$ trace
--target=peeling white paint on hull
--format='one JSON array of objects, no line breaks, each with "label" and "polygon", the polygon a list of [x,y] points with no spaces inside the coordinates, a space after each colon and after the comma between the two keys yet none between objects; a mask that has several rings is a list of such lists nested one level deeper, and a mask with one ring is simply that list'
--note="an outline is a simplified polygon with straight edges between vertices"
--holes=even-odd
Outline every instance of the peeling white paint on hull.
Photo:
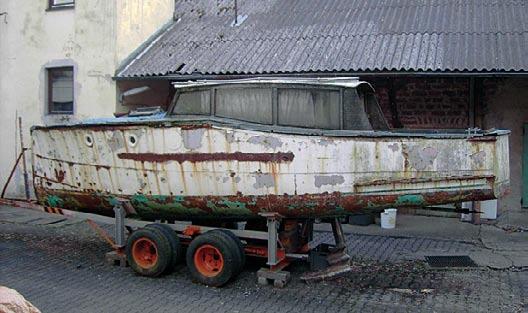
[{"label": "peeling white paint on hull", "polygon": [[365,136],[319,136],[275,133],[235,128],[209,123],[172,122],[37,128],[32,131],[34,181],[39,201],[47,205],[104,214],[112,214],[111,206],[116,197],[129,198],[140,216],[151,218],[159,217],[179,219],[200,218],[249,218],[261,212],[277,211],[288,217],[311,217],[341,215],[348,211],[373,208],[436,204],[473,200],[481,200],[499,197],[507,187],[509,178],[507,133],[497,133],[468,138],[461,136],[434,138],[401,135],[385,136],[371,136],[372,132],[365,132]]}]

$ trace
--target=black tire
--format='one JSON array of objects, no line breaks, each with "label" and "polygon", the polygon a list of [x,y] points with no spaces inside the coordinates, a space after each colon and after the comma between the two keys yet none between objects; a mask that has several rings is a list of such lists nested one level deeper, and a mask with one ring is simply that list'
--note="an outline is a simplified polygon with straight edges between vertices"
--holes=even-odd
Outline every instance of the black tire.
[{"label": "black tire", "polygon": [[216,237],[230,247],[230,249],[234,252],[234,256],[233,263],[235,267],[235,274],[237,275],[241,272],[243,264],[242,257],[239,251],[239,248],[236,242],[226,233],[218,229],[216,229],[206,232],[206,233]]},{"label": "black tire", "polygon": [[148,224],[145,228],[154,228],[159,230],[162,232],[169,242],[171,247],[171,259],[165,273],[169,273],[174,270],[177,264],[180,263],[183,257],[183,251],[182,246],[178,237],[173,229],[167,225],[163,224],[156,223],[154,224]]},{"label": "black tire", "polygon": [[232,232],[228,230],[224,229],[216,229],[208,232],[209,233],[224,234],[220,236],[227,236],[226,239],[230,238],[229,239],[231,242],[235,244],[235,248],[237,251],[239,255],[240,262],[237,273],[243,272],[242,271],[245,265],[246,259],[244,248],[244,246],[240,239]]},{"label": "black tire", "polygon": [[[222,236],[209,232],[201,235],[192,240],[187,250],[186,257],[187,265],[192,276],[196,281],[205,285],[216,287],[224,286],[231,279],[237,275],[237,270],[239,259],[237,250]],[[206,275],[198,269],[202,266],[195,263],[195,254],[199,253],[202,249],[209,248],[206,246],[212,246],[220,254],[223,261],[221,266],[214,274],[211,270],[210,275]],[[198,254],[196,259],[201,260]]]},{"label": "black tire", "polygon": [[[143,276],[154,277],[159,276],[166,271],[171,260],[172,250],[169,242],[165,235],[158,229],[154,228],[143,228],[133,232],[131,236],[127,239],[126,252],[127,260],[131,268],[137,273]],[[149,250],[152,255],[156,255],[156,260],[147,266],[144,264],[150,262],[143,259],[138,258],[138,251],[142,251]],[[149,247],[149,249],[144,247]]]}]

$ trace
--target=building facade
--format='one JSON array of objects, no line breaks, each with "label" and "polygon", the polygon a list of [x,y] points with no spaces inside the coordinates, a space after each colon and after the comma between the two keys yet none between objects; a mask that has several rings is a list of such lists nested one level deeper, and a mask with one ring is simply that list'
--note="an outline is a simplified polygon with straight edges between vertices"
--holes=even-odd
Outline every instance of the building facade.
[{"label": "building facade", "polygon": [[[140,45],[173,18],[174,0],[121,0],[103,1],[81,0],[38,0],[34,1],[2,0],[0,6],[0,143],[2,149],[0,156],[0,187],[4,185],[21,149],[18,127],[18,116],[22,121],[22,132],[25,147],[30,147],[29,131],[31,126],[53,123],[63,123],[91,117],[112,116],[119,108],[118,91],[113,77],[118,66]],[[22,166],[18,166],[6,193],[6,197],[24,197],[24,186]]]},{"label": "building facade", "polygon": [[528,122],[528,33],[528,7],[525,3],[513,0],[496,1],[484,0],[461,1],[423,0],[376,1],[372,0],[315,0],[281,1],[240,0],[237,7],[233,1],[213,2],[205,0],[176,2],[174,23],[139,50],[117,72],[118,85],[122,91],[141,86],[150,87],[146,92],[125,99],[127,105],[167,105],[171,95],[170,82],[179,80],[245,78],[259,76],[357,76],[372,83],[378,94],[385,116],[393,128],[436,129],[501,128],[510,130],[510,165],[511,189],[509,194],[497,202],[499,211],[519,210],[528,206],[528,147],[528,140],[524,131]]},{"label": "building facade", "polygon": [[[528,137],[524,130],[528,125],[528,26],[528,6],[516,0],[490,1],[405,0],[380,2],[371,0],[297,0],[293,1],[269,0],[210,1],[134,0],[99,1],[79,0],[43,0],[31,5],[16,0],[5,0],[0,3],[0,131],[0,139],[5,151],[0,157],[0,185],[4,182],[20,151],[16,117],[21,116],[27,145],[30,125],[72,121],[94,116],[110,116],[115,113],[124,113],[138,106],[168,106],[174,93],[171,82],[199,79],[223,79],[262,76],[357,76],[373,84],[388,122],[394,128],[436,129],[501,128],[511,129],[510,146],[511,192],[498,202],[500,212],[528,207],[528,147]],[[23,196],[23,177],[18,167],[7,195]]]}]

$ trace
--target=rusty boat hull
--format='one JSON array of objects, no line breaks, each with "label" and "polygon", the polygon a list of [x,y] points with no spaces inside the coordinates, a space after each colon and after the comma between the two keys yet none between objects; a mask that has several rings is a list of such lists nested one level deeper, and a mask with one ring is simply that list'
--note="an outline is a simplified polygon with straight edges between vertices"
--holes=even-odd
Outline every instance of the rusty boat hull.
[{"label": "rusty boat hull", "polygon": [[161,117],[143,120],[117,119],[112,123],[90,123],[68,126],[34,127],[32,131],[33,180],[38,201],[43,205],[106,215],[113,215],[113,205],[120,199],[129,199],[139,218],[179,220],[214,219],[252,219],[264,212],[277,212],[286,217],[297,218],[316,218],[340,216],[353,212],[391,207],[436,205],[457,202],[494,199],[504,194],[509,182],[508,153],[508,131],[448,132],[310,131],[297,132],[286,129],[261,127],[257,129],[238,124],[207,120],[178,120]]}]

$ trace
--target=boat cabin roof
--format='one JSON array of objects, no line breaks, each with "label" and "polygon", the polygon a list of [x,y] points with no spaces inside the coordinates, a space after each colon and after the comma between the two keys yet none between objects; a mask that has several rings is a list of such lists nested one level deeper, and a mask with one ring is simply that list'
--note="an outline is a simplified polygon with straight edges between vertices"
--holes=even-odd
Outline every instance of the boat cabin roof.
[{"label": "boat cabin roof", "polygon": [[293,77],[284,77],[280,78],[259,78],[228,80],[205,80],[173,83],[176,91],[173,101],[168,111],[168,115],[177,118],[196,116],[227,119],[241,122],[279,127],[286,127],[312,129],[341,130],[388,130],[388,125],[374,94],[374,90],[369,83],[360,81],[355,77],[317,78]]},{"label": "boat cabin roof", "polygon": [[177,89],[197,87],[210,87],[223,85],[258,84],[278,84],[301,85],[324,86],[333,87],[356,88],[364,88],[374,92],[373,87],[367,82],[358,80],[358,77],[339,77],[321,78],[299,77],[257,77],[255,78],[223,80],[203,80],[180,82],[174,82],[173,86]]}]

